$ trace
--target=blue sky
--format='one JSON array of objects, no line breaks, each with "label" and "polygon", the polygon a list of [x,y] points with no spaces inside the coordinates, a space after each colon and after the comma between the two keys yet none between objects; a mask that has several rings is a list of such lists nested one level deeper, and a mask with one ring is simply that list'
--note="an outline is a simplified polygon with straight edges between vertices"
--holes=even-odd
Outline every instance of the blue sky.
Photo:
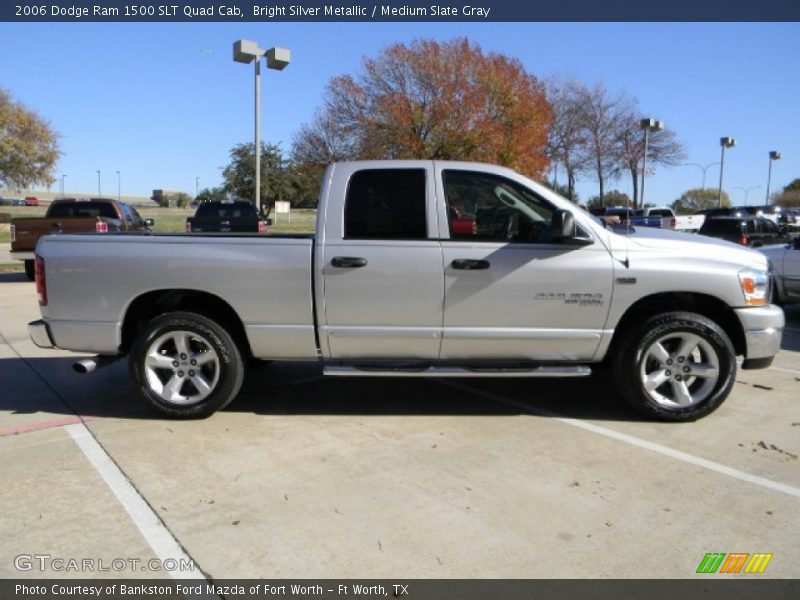
[{"label": "blue sky", "polygon": [[[447,40],[464,35],[488,49],[517,57],[536,76],[569,75],[589,83],[602,79],[611,90],[624,89],[638,98],[643,114],[662,119],[686,145],[689,162],[705,164],[719,161],[721,135],[736,137],[739,146],[726,152],[725,186],[737,204],[744,201],[744,192],[733,188],[759,186],[748,193],[751,205],[765,197],[769,150],[780,150],[784,158],[773,165],[772,191],[800,175],[800,24],[696,24],[512,23],[458,24],[426,23],[391,24],[279,23],[207,24],[202,23],[120,24],[74,23],[18,24],[0,23],[0,86],[50,120],[62,137],[63,154],[56,175],[66,174],[67,191],[96,193],[99,168],[103,194],[117,193],[117,169],[122,173],[122,194],[149,195],[156,187],[194,192],[196,176],[201,188],[219,184],[230,147],[253,139],[253,68],[231,61],[231,44],[238,38],[256,39],[262,47],[285,46],[292,50],[292,64],[282,72],[263,70],[262,137],[290,149],[292,134],[311,117],[331,76],[359,71],[362,56],[374,56],[389,43],[424,38]],[[647,202],[668,203],[688,188],[701,186],[702,173],[697,167],[659,168],[647,183]],[[597,192],[597,182],[584,175],[577,188],[583,201]],[[716,165],[708,169],[707,186],[717,185],[719,172]],[[610,184],[630,193],[629,177]]]}]

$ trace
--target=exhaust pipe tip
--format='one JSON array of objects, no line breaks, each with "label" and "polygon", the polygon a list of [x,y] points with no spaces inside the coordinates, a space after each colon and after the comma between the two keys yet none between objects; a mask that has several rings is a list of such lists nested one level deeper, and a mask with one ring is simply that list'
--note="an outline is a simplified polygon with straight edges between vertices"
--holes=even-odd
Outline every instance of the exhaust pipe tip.
[{"label": "exhaust pipe tip", "polygon": [[97,365],[96,360],[92,359],[84,359],[73,363],[72,367],[74,371],[80,374],[86,374],[90,373],[96,369]]}]

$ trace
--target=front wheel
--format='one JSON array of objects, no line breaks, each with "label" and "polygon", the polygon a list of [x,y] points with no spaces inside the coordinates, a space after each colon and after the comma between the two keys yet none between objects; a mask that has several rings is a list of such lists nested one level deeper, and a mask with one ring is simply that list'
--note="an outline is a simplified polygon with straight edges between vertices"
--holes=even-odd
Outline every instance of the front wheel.
[{"label": "front wheel", "polygon": [[630,405],[642,413],[666,421],[691,421],[715,411],[728,396],[734,383],[736,370],[735,353],[730,339],[716,323],[701,315],[688,312],[670,312],[650,318],[634,331],[615,356],[614,368],[620,390]]},{"label": "front wheel", "polygon": [[238,393],[244,377],[244,365],[239,349],[228,332],[215,322],[201,315],[187,312],[175,312],[162,315],[147,323],[135,339],[129,358],[129,371],[141,397],[164,415],[175,418],[205,418],[229,404]]}]

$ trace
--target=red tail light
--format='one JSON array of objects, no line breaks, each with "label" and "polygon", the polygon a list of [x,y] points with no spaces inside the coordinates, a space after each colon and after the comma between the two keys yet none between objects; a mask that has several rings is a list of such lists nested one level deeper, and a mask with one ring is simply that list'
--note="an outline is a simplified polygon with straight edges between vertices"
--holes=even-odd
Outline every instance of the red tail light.
[{"label": "red tail light", "polygon": [[35,258],[35,283],[38,296],[39,306],[47,306],[47,297],[44,260],[40,256],[36,255]]},{"label": "red tail light", "polygon": [[472,225],[472,233],[473,235],[477,235],[478,231],[477,226],[477,221],[475,220],[473,220]]},{"label": "red tail light", "polygon": [[675,218],[671,218],[670,224],[670,228],[673,229],[677,228],[676,227],[676,220]]},{"label": "red tail light", "polygon": [[745,233],[741,233],[740,235],[739,242],[742,245],[748,246],[749,240],[746,234]]},{"label": "red tail light", "polygon": [[261,234],[266,234],[266,222],[262,220],[259,220],[258,225],[258,233]]},{"label": "red tail light", "polygon": [[96,224],[96,232],[101,233],[107,233],[109,229],[108,230],[108,225],[106,222],[102,221],[98,221]]}]

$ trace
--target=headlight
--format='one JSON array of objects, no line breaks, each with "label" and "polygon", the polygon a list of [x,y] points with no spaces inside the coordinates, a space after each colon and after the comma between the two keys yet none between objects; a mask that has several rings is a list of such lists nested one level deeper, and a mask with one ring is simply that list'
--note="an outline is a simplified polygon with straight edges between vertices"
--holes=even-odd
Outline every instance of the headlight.
[{"label": "headlight", "polygon": [[768,272],[765,270],[758,270],[751,268],[743,268],[738,274],[740,284],[744,297],[745,305],[750,306],[765,305],[769,303],[769,295],[770,289]]}]

